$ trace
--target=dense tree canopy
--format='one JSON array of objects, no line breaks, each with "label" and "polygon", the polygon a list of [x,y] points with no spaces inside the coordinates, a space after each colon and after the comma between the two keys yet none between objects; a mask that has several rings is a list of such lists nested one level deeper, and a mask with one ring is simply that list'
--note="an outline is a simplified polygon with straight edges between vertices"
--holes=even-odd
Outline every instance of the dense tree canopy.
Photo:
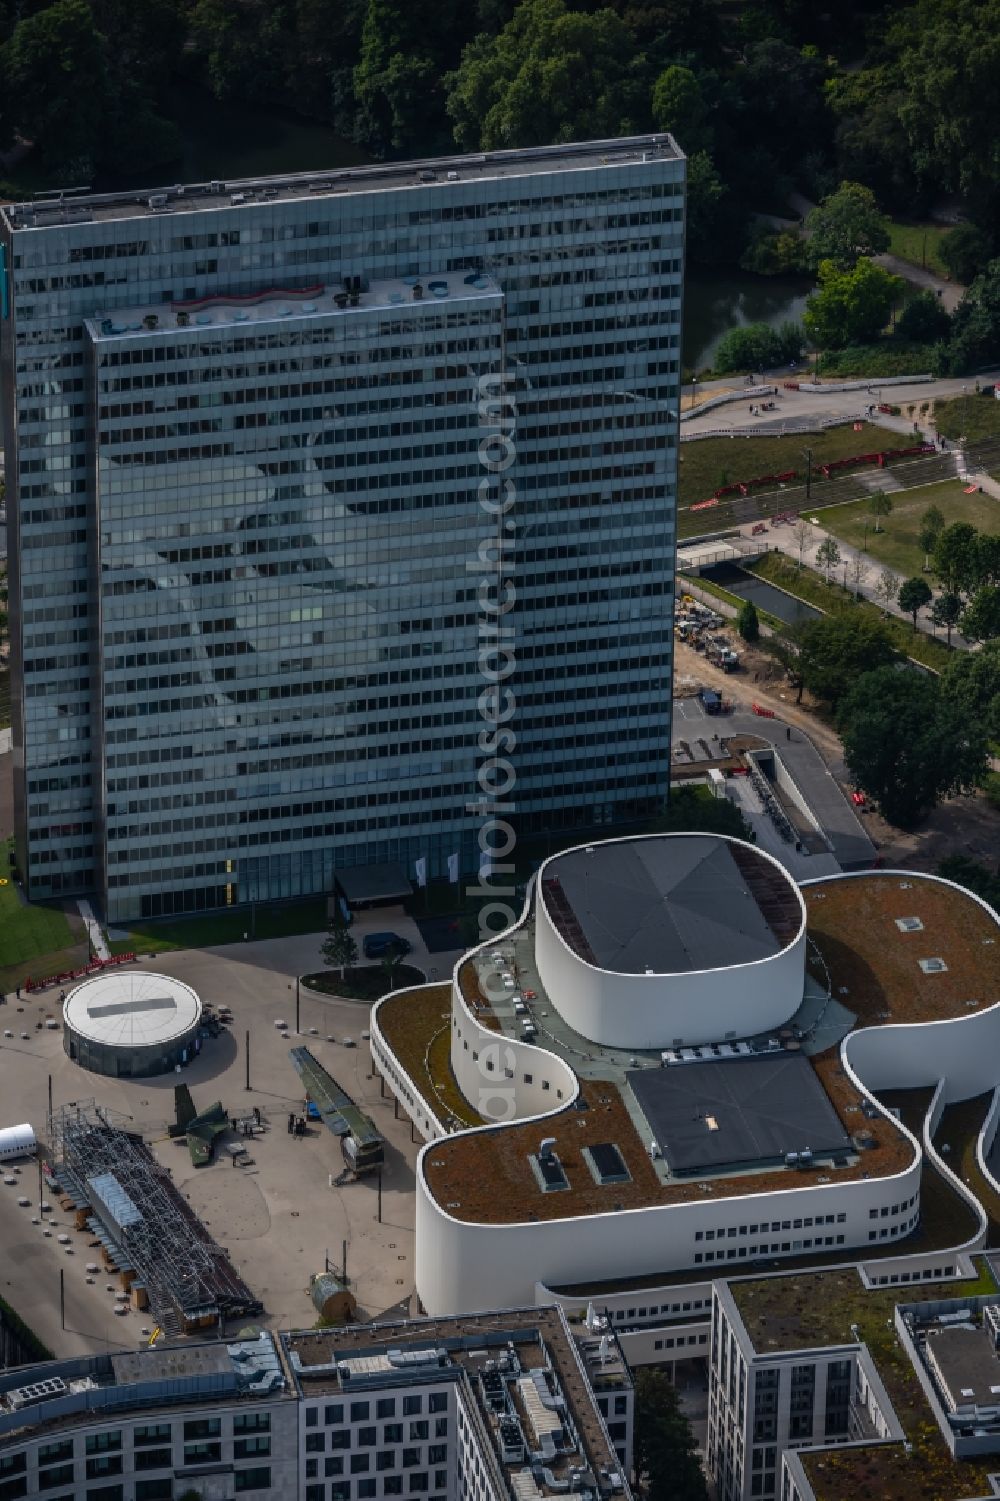
[{"label": "dense tree canopy", "polygon": [[829,615],[804,623],[797,632],[799,650],[798,671],[804,686],[817,697],[836,703],[846,695],[860,675],[866,671],[893,662],[897,655],[889,633],[879,620],[866,612],[851,612]]},{"label": "dense tree canopy", "polygon": [[885,252],[889,246],[889,237],[884,217],[879,211],[874,192],[858,183],[845,181],[807,216],[806,227],[809,233],[809,248],[814,265],[829,260],[838,271],[851,271],[862,256],[869,257]]},{"label": "dense tree canopy", "polygon": [[920,672],[892,666],[864,673],[840,702],[837,716],[844,743],[845,760],[854,782],[875,801],[886,820],[899,828],[912,828],[944,797],[973,790],[987,773],[986,738],[981,726],[945,697],[938,681]]},{"label": "dense tree canopy", "polygon": [[804,320],[807,333],[819,348],[839,349],[853,343],[864,343],[878,336],[887,323],[893,303],[902,288],[901,280],[870,260],[862,258],[850,271],[839,270],[831,260],[821,261],[818,268],[819,288],[808,300]]},{"label": "dense tree canopy", "polygon": [[991,640],[984,643],[980,651],[955,653],[950,659],[942,674],[941,683],[943,694],[969,718],[982,721],[991,739],[1000,741],[1000,640]]}]

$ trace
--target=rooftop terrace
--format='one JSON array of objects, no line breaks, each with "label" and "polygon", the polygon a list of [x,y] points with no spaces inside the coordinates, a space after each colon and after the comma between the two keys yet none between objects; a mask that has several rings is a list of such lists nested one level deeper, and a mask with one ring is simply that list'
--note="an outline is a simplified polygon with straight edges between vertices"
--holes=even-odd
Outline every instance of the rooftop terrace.
[{"label": "rooftop terrace", "polygon": [[[961,1016],[996,1003],[1000,996],[1000,931],[993,916],[966,892],[933,879],[889,872],[822,881],[802,887],[808,915],[808,930],[829,970],[834,992],[856,1014],[860,1025],[925,1022]],[[923,972],[920,960],[943,959],[945,969]]]},{"label": "rooftop terrace", "polygon": [[138,336],[155,338],[184,331],[191,338],[201,338],[209,329],[250,328],[265,324],[345,319],[348,337],[351,320],[359,314],[376,310],[418,314],[441,303],[480,302],[501,297],[498,286],[487,276],[469,273],[370,282],[351,293],[342,284],[284,288],[273,287],[247,295],[217,295],[181,302],[150,304],[84,320],[91,337],[99,346]]},{"label": "rooftop terrace", "polygon": [[164,187],[160,189],[98,194],[79,188],[5,206],[2,211],[11,226],[18,229],[112,219],[155,218],[163,215],[339,195],[433,188],[443,191],[455,183],[639,165],[647,161],[680,160],[683,155],[670,135],[662,134],[416,160],[408,162],[359,166],[335,170]]}]

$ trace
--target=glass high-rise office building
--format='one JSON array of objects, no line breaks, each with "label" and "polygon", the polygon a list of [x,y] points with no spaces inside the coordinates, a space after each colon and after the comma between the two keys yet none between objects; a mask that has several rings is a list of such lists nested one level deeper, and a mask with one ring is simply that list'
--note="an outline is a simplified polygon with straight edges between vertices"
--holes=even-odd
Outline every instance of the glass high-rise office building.
[{"label": "glass high-rise office building", "polygon": [[[499,786],[523,832],[612,825],[642,818],[664,799],[668,783],[685,163],[669,136],[657,136],[125,195],[85,195],[0,209],[0,367],[8,495],[18,862],[31,898],[95,893],[110,921],[330,891],[340,868],[425,860],[430,875],[478,868],[483,786]],[[510,760],[513,788],[479,776],[485,757]],[[485,716],[501,707],[508,735],[491,732]]]}]

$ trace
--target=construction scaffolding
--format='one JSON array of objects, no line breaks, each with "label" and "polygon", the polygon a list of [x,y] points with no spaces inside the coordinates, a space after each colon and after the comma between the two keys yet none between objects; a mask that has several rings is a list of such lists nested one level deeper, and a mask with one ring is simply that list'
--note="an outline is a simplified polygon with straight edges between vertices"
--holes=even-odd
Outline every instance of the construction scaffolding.
[{"label": "construction scaffolding", "polygon": [[48,1130],[50,1171],[58,1185],[103,1244],[107,1257],[129,1280],[129,1287],[143,1287],[152,1313],[165,1333],[189,1333],[230,1318],[260,1315],[263,1309],[177,1188],[168,1173],[137,1134],[125,1128],[123,1118],[92,1100],[65,1105],[49,1116]]}]

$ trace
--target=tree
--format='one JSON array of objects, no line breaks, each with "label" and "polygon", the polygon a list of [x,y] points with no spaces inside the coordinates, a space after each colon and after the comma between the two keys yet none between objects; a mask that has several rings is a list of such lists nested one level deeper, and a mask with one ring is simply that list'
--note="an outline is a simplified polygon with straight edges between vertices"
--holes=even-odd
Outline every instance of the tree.
[{"label": "tree", "polygon": [[853,610],[808,621],[796,628],[795,637],[799,647],[798,670],[803,685],[816,697],[835,704],[845,695],[859,675],[869,669],[891,663],[898,657],[891,636],[881,621],[870,613]]},{"label": "tree", "polygon": [[635,48],[627,27],[611,8],[587,12],[571,10],[563,0],[523,0],[497,37],[479,35],[464,50],[459,68],[446,77],[447,109],[454,123],[455,140],[466,150],[490,150],[610,137],[634,132],[639,115],[648,109],[648,95],[643,94],[633,65]]},{"label": "tree", "polygon": [[808,216],[806,222],[811,260],[818,267],[822,261],[830,261],[839,272],[852,271],[861,256],[870,257],[888,250],[890,242],[886,221],[879,211],[874,192],[858,183],[844,181],[835,192],[828,195]]},{"label": "tree", "polygon": [[345,969],[355,964],[358,957],[358,947],[338,903],[335,903],[334,911],[329,923],[327,935],[321,947],[321,957],[329,967],[339,969],[342,980]]},{"label": "tree", "polygon": [[950,648],[953,628],[957,625],[962,612],[962,601],[959,595],[948,591],[944,591],[936,597],[929,613],[933,624],[939,628],[947,628],[947,643]]},{"label": "tree", "polygon": [[951,276],[957,281],[966,285],[972,282],[990,260],[990,242],[984,231],[974,224],[966,222],[958,225],[941,238],[938,248],[938,254]]},{"label": "tree", "polygon": [[690,68],[674,63],[665,69],[654,82],[652,93],[652,115],[657,130],[671,133],[688,156],[700,151],[709,151],[713,143],[712,131],[708,122],[709,109],[698,78]]},{"label": "tree", "polygon": [[817,564],[825,572],[828,585],[832,582],[832,573],[840,565],[841,557],[839,546],[833,537],[827,536],[819,544],[816,555]]},{"label": "tree", "polygon": [[953,316],[948,359],[953,373],[959,374],[994,362],[997,345],[1000,340],[1000,258],[990,261],[967,289]]},{"label": "tree", "polygon": [[893,507],[891,499],[882,489],[876,489],[870,493],[868,507],[869,512],[873,519],[875,533],[879,533],[882,529],[879,524],[880,518],[891,514]]},{"label": "tree", "polygon": [[680,1409],[676,1392],[663,1371],[655,1367],[643,1367],[635,1374],[634,1467],[651,1501],[707,1501],[707,1485],[690,1425]]},{"label": "tree", "polygon": [[803,321],[807,334],[818,348],[838,349],[854,343],[863,343],[877,337],[885,327],[894,301],[902,289],[902,281],[868,259],[861,259],[851,271],[840,271],[831,260],[821,261],[818,270],[819,289],[808,298]]},{"label": "tree", "polygon": [[760,628],[757,610],[752,599],[747,599],[740,605],[737,617],[737,628],[741,637],[748,643],[752,643],[758,640],[760,635]]},{"label": "tree", "polygon": [[716,261],[724,258],[720,248],[725,237],[727,217],[730,207],[729,192],[709,154],[701,150],[688,160],[687,173],[687,218],[686,241],[689,255],[701,260]]},{"label": "tree", "polygon": [[66,170],[75,178],[88,179],[100,151],[104,115],[112,99],[103,43],[89,6],[82,0],[61,0],[19,21],[3,53],[3,87],[17,129],[31,141],[49,168]]},{"label": "tree", "polygon": [[951,318],[934,292],[928,290],[917,293],[906,302],[896,322],[895,337],[903,342],[932,344],[948,338],[951,326]]},{"label": "tree", "polygon": [[723,336],[716,349],[713,361],[716,373],[741,370],[758,371],[777,366],[785,366],[801,356],[804,340],[800,325],[788,321],[775,328],[763,323],[745,324],[732,329]]},{"label": "tree", "polygon": [[938,865],[936,874],[964,887],[980,897],[996,910],[1000,908],[1000,872],[963,855],[955,855],[944,858]]},{"label": "tree", "polygon": [[944,797],[973,790],[986,775],[988,746],[981,726],[943,697],[939,683],[931,677],[915,670],[884,667],[863,674],[837,707],[837,720],[843,739],[846,764],[855,783],[876,802],[886,820],[899,828],[911,828]]},{"label": "tree", "polygon": [[897,600],[901,610],[911,614],[914,634],[917,629],[917,615],[933,598],[932,591],[926,581],[919,575],[905,581],[899,588]]},{"label": "tree", "polygon": [[798,554],[799,569],[802,570],[804,553],[812,548],[815,538],[815,533],[811,523],[804,519],[800,518],[793,528],[792,535],[795,542]]},{"label": "tree", "polygon": [[861,552],[856,552],[849,566],[848,571],[856,600],[860,598],[862,586],[872,570]]},{"label": "tree", "polygon": [[976,536],[973,555],[976,583],[981,586],[1000,583],[1000,534],[981,533]]},{"label": "tree", "polygon": [[756,836],[745,820],[739,808],[727,799],[701,795],[698,789],[689,785],[682,785],[671,790],[669,801],[655,821],[656,831],[662,833],[682,833],[697,832],[718,834],[755,842]]},{"label": "tree", "polygon": [[898,586],[897,575],[890,569],[884,568],[879,572],[874,585],[874,594],[883,607],[884,612],[887,616],[891,606],[897,596]]},{"label": "tree", "polygon": [[947,591],[964,596],[974,587],[977,575],[976,547],[977,537],[976,529],[970,523],[956,522],[948,526],[940,533],[932,553],[932,569]]},{"label": "tree", "polygon": [[919,545],[925,556],[924,571],[930,571],[930,557],[946,524],[944,514],[935,504],[925,510],[921,518],[918,540]]},{"label": "tree", "polygon": [[1000,640],[986,640],[979,651],[956,653],[946,664],[940,676],[943,695],[970,718],[980,720],[993,741],[1000,739]]},{"label": "tree", "polygon": [[1000,637],[1000,587],[993,585],[985,585],[977,590],[960,618],[960,627],[963,633],[968,639],[981,642]]}]

